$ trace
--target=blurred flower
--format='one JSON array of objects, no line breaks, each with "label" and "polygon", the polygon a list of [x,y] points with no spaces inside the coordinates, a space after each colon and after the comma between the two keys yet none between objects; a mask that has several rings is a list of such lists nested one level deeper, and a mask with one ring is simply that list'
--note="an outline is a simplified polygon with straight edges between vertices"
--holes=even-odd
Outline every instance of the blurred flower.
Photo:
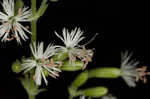
[{"label": "blurred flower", "polygon": [[[78,99],[86,99],[86,96],[80,96],[80,98]],[[92,99],[90,97],[87,99]]]},{"label": "blurred flower", "polygon": [[0,26],[0,37],[2,37],[2,41],[9,41],[15,38],[16,38],[17,42],[20,43],[21,43],[20,38],[21,37],[25,42],[27,38],[28,40],[27,34],[26,36],[25,31],[29,33],[31,33],[27,28],[20,24],[20,22],[29,22],[32,20],[28,19],[31,17],[32,13],[31,9],[30,9],[27,7],[25,7],[19,8],[17,13],[15,16],[15,9],[14,0],[3,0],[3,3],[2,4],[4,12],[0,12],[0,21],[2,24]]},{"label": "blurred flower", "polygon": [[121,75],[123,79],[124,79],[128,86],[133,87],[137,86],[136,85],[136,78],[138,74],[137,70],[136,72],[136,67],[139,63],[139,62],[134,60],[130,60],[132,55],[133,54],[130,54],[127,52],[123,53],[121,55]]},{"label": "blurred flower", "polygon": [[62,37],[55,32],[56,35],[64,42],[65,46],[58,46],[60,47],[59,49],[64,53],[68,52],[66,53],[68,53],[69,60],[70,58],[70,63],[72,63],[73,64],[76,60],[77,58],[84,62],[85,63],[83,67],[84,70],[86,66],[87,66],[88,62],[92,61],[91,59],[93,55],[93,51],[91,50],[87,50],[84,45],[82,46],[79,45],[79,42],[83,40],[85,37],[81,36],[83,35],[83,32],[79,29],[81,28],[76,28],[70,32],[66,29],[64,27],[63,32],[63,37]]},{"label": "blurred flower", "polygon": [[35,58],[25,59],[23,62],[22,66],[22,70],[24,70],[24,72],[27,72],[34,68],[35,68],[35,73],[34,78],[35,82],[37,85],[41,85],[41,82],[42,78],[43,78],[47,86],[48,83],[45,76],[44,71],[45,70],[47,71],[49,75],[55,78],[56,77],[60,75],[57,73],[62,71],[57,68],[58,66],[58,64],[54,64],[56,63],[51,59],[48,58],[52,57],[55,54],[56,50],[56,46],[54,46],[50,44],[48,46],[44,52],[44,44],[42,43],[38,43],[37,46],[35,42],[32,47],[32,45],[30,45],[30,46],[32,53],[34,57]]},{"label": "blurred flower", "polygon": [[108,94],[108,95],[102,97],[102,99],[118,99],[116,97],[111,95],[112,94]]},{"label": "blurred flower", "polygon": [[122,52],[121,59],[121,75],[123,79],[124,79],[128,86],[133,87],[137,86],[136,85],[136,82],[140,80],[142,80],[145,84],[147,81],[146,75],[150,75],[150,72],[147,71],[147,67],[146,66],[140,67],[142,68],[137,68],[137,66],[139,63],[138,61],[132,60],[131,59],[132,54],[130,54],[127,52],[123,53]]}]

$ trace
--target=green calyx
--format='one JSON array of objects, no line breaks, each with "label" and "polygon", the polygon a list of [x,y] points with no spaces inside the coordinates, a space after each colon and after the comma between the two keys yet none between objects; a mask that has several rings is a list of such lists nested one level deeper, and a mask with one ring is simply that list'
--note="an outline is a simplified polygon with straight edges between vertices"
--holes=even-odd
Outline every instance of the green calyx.
[{"label": "green calyx", "polygon": [[74,88],[78,88],[84,84],[88,79],[88,73],[89,72],[85,71],[81,73],[75,78],[76,79],[72,82],[71,86]]},{"label": "green calyx", "polygon": [[89,78],[94,78],[92,77],[101,78],[119,78],[117,77],[121,76],[121,70],[119,68],[113,67],[105,67],[103,68],[99,68],[90,70],[89,73]]},{"label": "green calyx", "polygon": [[92,97],[96,98],[99,97],[103,96],[108,93],[108,89],[105,87],[93,87],[95,88],[90,88],[83,90],[85,96]]},{"label": "green calyx", "polygon": [[68,60],[66,62],[65,60],[63,64],[60,68],[61,70],[68,71],[76,71],[81,70],[84,64],[82,61],[77,61],[69,63],[71,62]]},{"label": "green calyx", "polygon": [[22,68],[21,64],[19,60],[15,60],[17,61],[13,63],[12,68],[13,72],[18,73],[20,73]]},{"label": "green calyx", "polygon": [[53,55],[53,60],[58,61],[62,61],[68,58],[68,53],[66,52],[58,52],[54,57]]}]

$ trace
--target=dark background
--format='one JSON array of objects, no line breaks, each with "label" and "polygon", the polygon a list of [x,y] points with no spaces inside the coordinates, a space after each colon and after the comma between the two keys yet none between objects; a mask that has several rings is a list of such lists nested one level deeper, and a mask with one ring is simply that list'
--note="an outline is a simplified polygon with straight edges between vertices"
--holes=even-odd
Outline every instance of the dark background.
[{"label": "dark background", "polygon": [[[116,1],[108,0],[98,2],[99,0],[93,1],[95,0],[61,0],[55,3],[50,2],[49,7],[46,13],[39,19],[38,24],[38,33],[37,35],[38,41],[43,41],[47,44],[51,43],[58,44],[62,44],[59,39],[55,37],[54,31],[58,31],[60,34],[64,27],[70,29],[74,29],[75,27],[79,27],[85,32],[84,35],[87,38],[81,42],[83,44],[90,39],[97,33],[99,34],[92,43],[91,43],[86,47],[91,48],[95,48],[95,54],[93,60],[93,62],[88,65],[88,70],[95,67],[106,66],[118,66],[119,68],[120,62],[120,52],[128,50],[134,52],[134,57],[141,62],[139,66],[147,65],[148,67],[150,63],[149,60],[150,51],[149,44],[149,38],[148,34],[149,32],[147,23],[149,23],[148,18],[146,2],[123,2],[120,6],[120,0],[114,0]],[[28,45],[30,41],[29,39],[26,43],[24,42],[21,46],[16,44],[16,41],[13,41],[5,43],[0,43],[0,89],[0,99],[27,99],[27,96],[19,81],[15,78],[19,77],[11,71],[11,66],[12,62],[24,55],[29,57],[30,51]],[[83,87],[92,86],[98,86],[102,85],[107,86],[110,90],[108,91],[118,97],[118,99],[147,99],[149,92],[150,84],[146,84],[138,83],[138,86],[135,88],[129,88],[121,78],[119,79],[108,80],[104,79],[92,79],[87,82]],[[55,80],[56,79],[49,78],[48,92],[42,93],[36,99],[67,99],[68,95],[67,91],[67,87],[80,71],[78,72],[65,72],[61,73],[59,78]],[[29,0],[24,0],[26,5],[30,4]],[[42,0],[38,0],[38,7],[41,1]]]}]

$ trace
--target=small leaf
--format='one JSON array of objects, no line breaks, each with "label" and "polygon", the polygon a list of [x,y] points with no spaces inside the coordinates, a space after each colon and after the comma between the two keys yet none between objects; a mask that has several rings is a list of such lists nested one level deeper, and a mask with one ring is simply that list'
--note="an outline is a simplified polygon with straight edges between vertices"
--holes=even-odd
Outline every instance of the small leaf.
[{"label": "small leaf", "polygon": [[89,71],[89,78],[95,77],[98,78],[118,78],[121,74],[121,70],[119,68],[113,67],[103,67],[105,68],[100,68],[94,69]]},{"label": "small leaf", "polygon": [[84,90],[85,97],[86,96],[91,97],[95,97],[95,98],[103,96],[106,94],[107,94],[108,90],[107,88],[103,87],[96,87],[92,88],[89,88]]},{"label": "small leaf", "polygon": [[83,85],[88,79],[88,72],[86,71],[81,73],[75,78],[75,79],[72,83],[72,87],[76,87],[77,88]]}]

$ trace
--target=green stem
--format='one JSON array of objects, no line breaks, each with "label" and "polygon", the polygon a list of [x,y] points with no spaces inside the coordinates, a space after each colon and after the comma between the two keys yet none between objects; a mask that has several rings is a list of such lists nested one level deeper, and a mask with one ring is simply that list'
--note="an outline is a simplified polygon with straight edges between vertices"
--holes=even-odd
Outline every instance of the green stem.
[{"label": "green stem", "polygon": [[73,99],[73,96],[69,96],[69,99]]},{"label": "green stem", "polygon": [[[37,24],[37,20],[33,20],[31,24],[31,28],[32,36],[31,41],[33,45],[33,42],[37,41],[36,40],[36,34],[37,30],[36,32],[37,27],[36,22]],[[36,14],[36,0],[32,0],[32,15],[35,16]]]},{"label": "green stem", "polygon": [[[37,27],[36,23],[37,25],[37,20],[33,20],[31,23],[31,33],[32,31],[31,43],[34,44],[32,43],[36,41],[36,36],[37,30],[36,32]],[[36,14],[36,0],[32,0],[32,15],[35,16]],[[35,95],[32,95],[28,94],[29,99],[35,99]],[[32,87],[34,83],[33,83],[31,79],[32,79],[32,73],[30,73],[30,77],[29,75],[31,82],[30,81],[31,85]]]},{"label": "green stem", "polygon": [[36,25],[37,21],[32,21],[31,25],[32,24],[31,26],[32,30],[31,29],[32,33],[32,36],[31,41],[33,45],[33,42],[37,41],[36,40]]},{"label": "green stem", "polygon": [[29,99],[35,99],[35,96],[33,95],[29,95]]}]

